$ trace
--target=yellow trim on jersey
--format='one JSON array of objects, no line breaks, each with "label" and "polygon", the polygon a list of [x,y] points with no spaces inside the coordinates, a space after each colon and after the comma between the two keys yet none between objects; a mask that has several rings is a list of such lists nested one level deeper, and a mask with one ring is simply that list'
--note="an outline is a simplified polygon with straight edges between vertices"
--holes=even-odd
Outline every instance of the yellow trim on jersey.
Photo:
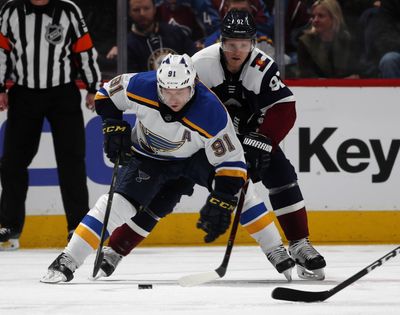
[{"label": "yellow trim on jersey", "polygon": [[95,98],[95,100],[98,100],[110,98],[108,96],[98,93],[96,93]]},{"label": "yellow trim on jersey", "polygon": [[95,250],[96,250],[99,245],[100,242],[98,236],[91,231],[85,226],[83,224],[79,224],[77,228],[75,229],[75,233],[78,235],[85,241]]},{"label": "yellow trim on jersey", "polygon": [[272,212],[268,212],[267,214],[258,219],[254,222],[244,227],[251,235],[260,231],[266,227],[274,221],[274,216]]},{"label": "yellow trim on jersey", "polygon": [[160,107],[159,106],[158,102],[148,99],[132,93],[128,92],[127,91],[127,96],[134,99],[156,107]]},{"label": "yellow trim on jersey", "polygon": [[223,176],[236,177],[240,177],[244,179],[245,181],[247,178],[247,173],[243,171],[239,170],[233,170],[223,169],[225,170],[221,170],[216,173],[215,176]]},{"label": "yellow trim on jersey", "polygon": [[196,125],[190,121],[185,117],[183,117],[182,120],[183,122],[192,127],[192,128],[196,130],[208,138],[212,138],[213,136],[211,135],[203,129],[200,127]]}]

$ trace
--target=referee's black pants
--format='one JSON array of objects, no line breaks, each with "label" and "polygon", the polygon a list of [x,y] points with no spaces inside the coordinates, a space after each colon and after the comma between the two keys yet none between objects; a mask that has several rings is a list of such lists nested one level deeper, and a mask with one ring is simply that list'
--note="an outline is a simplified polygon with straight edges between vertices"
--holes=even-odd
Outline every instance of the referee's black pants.
[{"label": "referee's black pants", "polygon": [[[38,150],[43,123],[45,116],[50,123],[52,134],[62,199],[67,220],[69,230],[75,229],[88,210],[88,191],[86,181],[85,156],[85,134],[80,92],[74,83],[68,84],[48,89],[30,89],[20,86],[13,86],[9,92],[9,106],[5,133],[3,154],[1,168],[1,177],[2,191],[0,205],[0,224],[11,229],[13,237],[18,237],[22,231],[25,219],[25,203],[28,186],[28,167]],[[47,198],[44,194],[41,198]]]}]

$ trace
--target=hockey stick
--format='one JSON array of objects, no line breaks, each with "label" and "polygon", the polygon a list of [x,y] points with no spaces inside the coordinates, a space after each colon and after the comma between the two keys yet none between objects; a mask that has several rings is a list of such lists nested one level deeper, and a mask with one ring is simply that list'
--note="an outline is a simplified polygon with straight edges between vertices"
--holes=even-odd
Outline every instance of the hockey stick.
[{"label": "hockey stick", "polygon": [[198,285],[215,280],[223,277],[226,273],[232,250],[236,236],[242,210],[249,181],[247,180],[241,190],[240,198],[238,204],[232,225],[223,260],[220,266],[216,270],[212,271],[184,276],[179,279],[178,280],[179,285],[185,287],[189,287]]},{"label": "hockey stick", "polygon": [[360,271],[331,289],[326,291],[320,291],[316,292],[308,291],[297,290],[288,288],[280,287],[275,288],[272,292],[272,298],[281,300],[303,302],[315,302],[324,301],[343,289],[361,278],[383,264],[390,259],[395,257],[399,254],[400,256],[400,246],[399,246],[388,253],[384,256],[377,260]]},{"label": "hockey stick", "polygon": [[116,184],[116,180],[119,166],[120,155],[118,154],[114,165],[111,184],[108,199],[101,233],[100,242],[99,246],[97,250],[94,265],[92,277],[95,279],[100,268],[104,255],[102,248],[105,241],[107,231],[107,227],[110,214],[111,210],[112,202]]}]

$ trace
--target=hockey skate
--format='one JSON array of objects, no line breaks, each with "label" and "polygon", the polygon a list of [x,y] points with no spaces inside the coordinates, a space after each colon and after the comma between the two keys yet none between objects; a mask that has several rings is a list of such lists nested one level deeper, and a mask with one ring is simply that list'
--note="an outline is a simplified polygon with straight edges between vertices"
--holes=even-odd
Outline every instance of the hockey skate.
[{"label": "hockey skate", "polygon": [[100,266],[99,275],[95,278],[97,279],[101,277],[109,277],[115,270],[120,261],[122,260],[123,256],[114,251],[111,247],[105,246],[104,245],[103,250],[104,256]]},{"label": "hockey skate", "polygon": [[266,253],[267,258],[276,269],[279,273],[283,273],[286,278],[289,282],[292,280],[292,269],[295,265],[295,263],[293,259],[288,255],[287,251],[284,247],[283,245],[279,245],[279,246]]},{"label": "hockey skate", "polygon": [[49,267],[46,275],[41,278],[40,282],[47,283],[51,283],[68,282],[72,280],[74,276],[73,275],[74,271],[77,269],[77,265],[73,259],[69,255],[65,253],[61,253]]},{"label": "hockey skate", "polygon": [[299,277],[303,279],[310,280],[324,280],[325,277],[324,268],[326,264],[324,257],[312,246],[308,238],[304,238],[296,241],[291,241],[289,244],[289,252],[292,257],[295,261],[297,266],[297,272]]},{"label": "hockey skate", "polygon": [[8,228],[4,227],[0,228],[0,251],[10,251],[17,250],[19,247],[19,239],[13,235],[11,230]]}]

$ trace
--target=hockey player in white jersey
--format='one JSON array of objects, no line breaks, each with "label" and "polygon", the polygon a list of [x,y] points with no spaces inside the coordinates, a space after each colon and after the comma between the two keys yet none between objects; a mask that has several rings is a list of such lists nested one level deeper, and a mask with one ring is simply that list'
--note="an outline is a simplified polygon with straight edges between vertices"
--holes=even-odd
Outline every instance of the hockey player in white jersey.
[{"label": "hockey player in white jersey", "polygon": [[[156,216],[151,212],[153,199],[161,192],[166,206],[177,203],[162,192],[169,188],[167,183],[186,176],[195,181],[197,177],[208,176],[209,169],[202,170],[198,165],[197,160],[205,159],[213,166],[215,174],[212,191],[200,213],[198,226],[206,232],[206,241],[210,242],[226,232],[230,224],[232,211],[236,206],[238,193],[247,178],[246,166],[242,147],[235,133],[233,125],[225,108],[218,98],[196,79],[196,72],[189,57],[185,55],[168,55],[163,60],[161,65],[157,71],[120,75],[112,80],[99,90],[96,96],[96,110],[103,120],[104,148],[108,157],[113,160],[120,154],[120,160],[124,166],[119,171],[106,234],[113,236],[113,232],[123,224],[127,224],[135,231],[145,236],[147,232],[139,227],[131,218],[143,211],[149,216]],[[67,282],[73,279],[73,273],[98,246],[102,228],[108,195],[102,195],[76,229],[68,245],[49,267],[48,271],[41,281],[47,283]],[[122,112],[130,108],[136,115],[136,123],[132,131],[129,124],[123,120]]]},{"label": "hockey player in white jersey", "polygon": [[255,47],[256,26],[251,15],[246,11],[230,10],[223,20],[221,32],[221,42],[206,48],[195,54],[192,58],[200,80],[215,93],[226,106],[232,119],[239,138],[242,142],[249,167],[248,171],[254,182],[261,181],[269,191],[269,199],[284,233],[289,242],[289,251],[292,257],[296,261],[298,274],[302,278],[324,280],[324,269],[326,263],[323,257],[317,252],[308,239],[309,233],[305,205],[294,168],[281,150],[279,144],[284,138],[293,126],[296,118],[295,99],[289,88],[281,81],[280,76],[276,63],[267,55]]},{"label": "hockey player in white jersey", "polygon": [[[284,233],[289,242],[289,252],[297,264],[298,274],[300,278],[323,280],[326,261],[311,244],[308,238],[309,234],[306,209],[294,168],[281,150],[279,144],[293,126],[296,117],[295,99],[291,91],[280,79],[276,63],[267,55],[254,47],[256,29],[252,16],[245,11],[232,10],[226,16],[222,24],[221,42],[204,49],[192,56],[200,80],[214,92],[226,106],[233,121],[238,137],[242,141],[251,178],[256,182],[261,181],[268,188],[270,201]],[[268,259],[280,273],[291,279],[291,269],[295,264],[283,246],[271,216],[260,198],[253,189],[247,193],[240,221],[242,225],[259,244]],[[103,272],[108,276],[113,272],[118,261],[137,245],[135,241],[141,238],[125,225],[118,229],[110,240],[111,248],[105,256],[102,265]],[[177,182],[170,182],[168,194],[169,198],[180,190],[183,195],[188,189],[187,182],[184,187]],[[175,195],[174,200],[178,200],[180,195]]]}]

